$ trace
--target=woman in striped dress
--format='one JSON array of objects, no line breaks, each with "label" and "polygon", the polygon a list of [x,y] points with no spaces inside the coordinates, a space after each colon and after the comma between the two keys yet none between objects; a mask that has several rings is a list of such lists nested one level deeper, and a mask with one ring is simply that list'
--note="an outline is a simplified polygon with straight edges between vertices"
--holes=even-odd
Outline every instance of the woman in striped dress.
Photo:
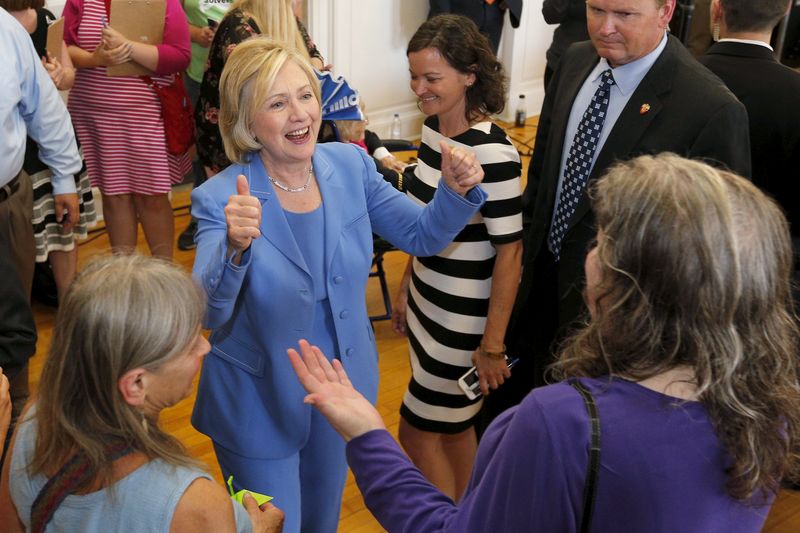
[{"label": "woman in striped dress", "polygon": [[423,205],[431,200],[440,178],[441,142],[473,151],[486,174],[482,187],[489,196],[482,210],[446,249],[436,256],[410,259],[396,302],[392,324],[397,332],[408,335],[412,377],[401,407],[400,440],[409,456],[431,482],[456,501],[462,494],[469,478],[477,445],[474,425],[481,406],[481,399],[469,400],[457,385],[458,378],[474,365],[478,368],[484,394],[497,387],[510,375],[503,356],[505,332],[516,294],[521,268],[521,167],[518,153],[502,129],[487,117],[504,109],[506,83],[503,68],[494,55],[489,44],[471,20],[461,16],[442,15],[425,22],[413,36],[407,50],[411,74],[411,87],[418,97],[425,119],[416,177],[409,186],[408,195]]},{"label": "woman in striped dress", "polygon": [[64,10],[65,26],[64,37],[73,63],[78,69],[68,105],[81,146],[91,181],[102,193],[104,218],[113,250],[127,252],[136,248],[138,223],[141,223],[152,254],[166,258],[172,258],[174,222],[168,195],[172,184],[179,183],[192,166],[187,154],[173,155],[167,152],[160,100],[153,89],[139,76],[111,77],[106,76],[106,67],[132,61],[154,72],[153,84],[171,85],[174,74],[184,70],[189,64],[191,53],[187,21],[179,0],[167,0],[162,44],[152,45],[129,41],[113,28],[114,20],[108,20],[108,0],[67,0]]}]

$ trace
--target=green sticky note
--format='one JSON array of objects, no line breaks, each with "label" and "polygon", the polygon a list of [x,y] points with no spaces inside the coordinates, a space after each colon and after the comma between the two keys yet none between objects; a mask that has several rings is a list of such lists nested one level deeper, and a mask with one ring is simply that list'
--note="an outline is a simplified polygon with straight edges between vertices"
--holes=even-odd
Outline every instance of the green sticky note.
[{"label": "green sticky note", "polygon": [[232,480],[233,482],[233,476],[230,476],[227,481],[228,486],[230,495],[235,501],[244,506],[243,499],[245,494],[248,493],[253,497],[259,506],[260,506],[267,502],[271,501],[273,497],[247,490],[243,489],[235,493],[233,491]]}]

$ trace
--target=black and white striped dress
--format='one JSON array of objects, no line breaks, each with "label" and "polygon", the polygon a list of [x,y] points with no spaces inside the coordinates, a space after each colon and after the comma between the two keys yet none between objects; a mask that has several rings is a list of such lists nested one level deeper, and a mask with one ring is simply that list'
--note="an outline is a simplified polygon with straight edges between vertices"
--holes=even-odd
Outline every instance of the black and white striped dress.
[{"label": "black and white striped dress", "polygon": [[475,153],[484,170],[485,177],[481,186],[489,196],[480,211],[448,247],[436,256],[414,259],[408,301],[407,320],[412,377],[401,407],[401,414],[408,423],[421,430],[442,433],[458,433],[470,427],[480,410],[482,399],[469,400],[457,385],[457,379],[472,367],[471,356],[480,343],[486,322],[496,252],[493,245],[512,242],[521,238],[522,228],[520,175],[521,167],[518,152],[501,128],[489,121],[477,123],[464,133],[453,138],[446,138],[438,132],[438,118],[429,116],[423,127],[416,178],[410,183],[407,195],[420,204],[427,204],[432,198],[441,176],[441,158],[439,140],[446,139],[451,146],[467,148]]}]

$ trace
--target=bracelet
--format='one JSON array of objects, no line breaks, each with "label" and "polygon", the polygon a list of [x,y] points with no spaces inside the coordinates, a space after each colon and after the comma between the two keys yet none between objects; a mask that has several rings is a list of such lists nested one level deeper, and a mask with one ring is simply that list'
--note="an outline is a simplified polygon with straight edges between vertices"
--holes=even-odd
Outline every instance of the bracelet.
[{"label": "bracelet", "polygon": [[506,347],[504,343],[501,351],[493,352],[486,350],[482,342],[479,346],[479,351],[482,356],[487,357],[491,359],[500,360],[505,359],[506,355]]},{"label": "bracelet", "polygon": [[398,176],[398,180],[397,189],[401,192],[405,192],[403,189],[403,174],[398,171],[394,171],[396,172]]}]

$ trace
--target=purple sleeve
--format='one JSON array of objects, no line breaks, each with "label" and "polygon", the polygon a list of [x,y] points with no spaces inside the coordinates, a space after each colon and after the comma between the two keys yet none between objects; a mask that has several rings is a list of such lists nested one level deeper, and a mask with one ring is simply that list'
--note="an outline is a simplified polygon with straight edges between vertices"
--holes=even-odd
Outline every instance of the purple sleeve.
[{"label": "purple sleeve", "polygon": [[62,13],[65,20],[64,25],[64,32],[63,37],[64,41],[68,46],[73,45],[77,46],[77,36],[78,28],[82,15],[83,4],[82,0],[67,0]]},{"label": "purple sleeve", "polygon": [[[386,530],[393,531],[457,532],[516,531],[577,531],[576,515],[582,504],[581,487],[568,486],[568,479],[582,479],[586,461],[565,456],[551,437],[551,428],[540,403],[530,394],[519,407],[505,412],[489,428],[480,443],[469,485],[461,501],[456,505],[428,482],[409,460],[387,431],[373,431],[350,441],[347,446],[347,458],[368,508]],[[575,470],[579,477],[571,477]]]},{"label": "purple sleeve", "polygon": [[185,70],[189,65],[191,58],[191,47],[188,24],[185,14],[179,0],[167,0],[163,43],[157,46],[159,55],[156,74],[161,75],[170,74]]}]

